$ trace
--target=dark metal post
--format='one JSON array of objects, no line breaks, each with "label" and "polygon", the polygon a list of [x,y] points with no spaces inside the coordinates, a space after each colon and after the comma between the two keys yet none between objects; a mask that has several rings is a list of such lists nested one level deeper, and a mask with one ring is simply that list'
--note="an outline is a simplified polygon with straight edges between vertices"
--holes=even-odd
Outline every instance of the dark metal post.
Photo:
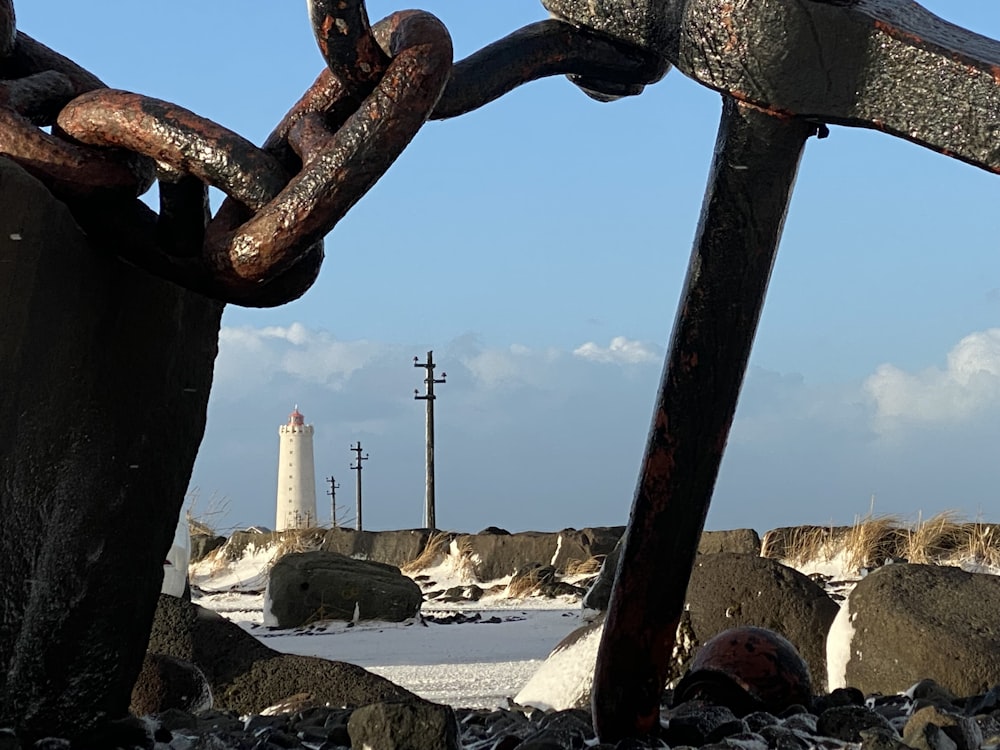
[{"label": "dark metal post", "polygon": [[696,552],[738,398],[803,146],[817,126],[796,118],[775,116],[724,97],[722,119],[707,193],[672,338],[598,654],[592,696],[595,729],[603,743],[648,734],[658,726],[660,702]]},{"label": "dark metal post", "polygon": [[350,449],[356,453],[355,464],[349,468],[356,471],[356,521],[355,526],[358,531],[363,530],[362,519],[362,461],[368,460],[369,456],[366,452],[363,456],[360,441]]},{"label": "dark metal post", "polygon": [[426,394],[421,396],[418,389],[414,391],[414,399],[427,401],[426,414],[426,481],[424,527],[430,529],[436,529],[435,494],[434,434],[434,404],[436,397],[434,393],[434,384],[446,383],[446,373],[442,372],[442,376],[439,380],[434,378],[433,373],[435,367],[432,351],[427,351],[426,363],[421,363],[414,356],[414,367],[421,367],[427,369],[427,375],[424,381],[426,388]]},{"label": "dark metal post", "polygon": [[331,528],[337,528],[336,499],[336,490],[340,488],[340,485],[336,482],[335,477],[331,476],[326,478],[330,489],[326,492],[331,498]]}]

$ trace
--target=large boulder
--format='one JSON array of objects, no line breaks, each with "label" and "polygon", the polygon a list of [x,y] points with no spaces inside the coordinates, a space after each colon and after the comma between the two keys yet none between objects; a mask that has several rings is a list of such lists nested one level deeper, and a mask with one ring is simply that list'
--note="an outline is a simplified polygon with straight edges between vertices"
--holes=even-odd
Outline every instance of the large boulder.
[{"label": "large boulder", "polygon": [[318,703],[342,706],[359,706],[380,701],[409,700],[415,697],[411,692],[358,666],[314,657],[283,654],[269,648],[237,625],[215,613],[178,598],[161,594],[148,647],[150,652],[170,655],[193,663],[204,673],[212,690],[215,709],[222,711],[235,711],[241,714],[255,714],[295,693],[310,693]]},{"label": "large boulder", "polygon": [[168,655],[147,652],[138,678],[132,692],[130,710],[135,715],[157,714],[172,709],[195,713],[213,708],[213,698],[210,686],[203,672],[190,662]]},{"label": "large boulder", "polygon": [[686,605],[694,639],[699,645],[723,630],[746,625],[766,628],[780,633],[794,645],[808,665],[814,690],[822,693],[827,683],[826,636],[840,608],[820,585],[801,573],[774,560],[757,556],[731,553],[698,555],[688,589]]},{"label": "large boulder", "polygon": [[[759,555],[761,548],[761,539],[754,529],[734,529],[736,530],[704,531],[699,540],[698,552],[702,554],[735,553],[750,555]],[[620,555],[622,542],[620,538],[605,559],[597,577],[593,582],[585,595],[583,602],[585,608],[601,611],[606,609],[609,601],[614,578]]]},{"label": "large boulder", "polygon": [[[892,693],[904,690],[924,678],[930,678],[958,695],[976,695],[1000,683],[1000,576],[967,572],[955,567],[908,564],[892,564],[875,569],[859,582],[850,595],[843,614],[831,636],[831,676],[867,693]],[[841,656],[839,663],[833,664],[833,653]]]},{"label": "large boulder", "polygon": [[426,529],[402,530],[373,532],[343,528],[327,529],[320,550],[335,552],[350,557],[384,563],[393,566],[400,567],[417,558],[426,546],[432,532]]},{"label": "large boulder", "polygon": [[458,535],[455,539],[456,546],[471,559],[474,577],[481,582],[493,581],[537,565],[551,565],[560,573],[565,572],[568,565],[574,561],[585,561],[593,557],[606,555],[610,553],[623,532],[623,527],[597,527],[578,530],[569,528],[556,533],[531,531],[512,534],[487,533],[471,535]]},{"label": "large boulder", "polygon": [[228,539],[219,554],[226,562],[234,562],[248,554],[266,548],[274,548],[278,554],[316,550],[338,553],[348,557],[385,563],[399,567],[418,557],[427,545],[431,532],[425,529],[374,532],[338,527],[330,529],[317,528],[290,530],[277,532],[271,531],[247,530],[234,532]]},{"label": "large boulder", "polygon": [[196,533],[191,535],[190,540],[190,561],[192,564],[200,561],[206,557],[211,553],[225,544],[227,540],[224,536],[205,533]]},{"label": "large boulder", "polygon": [[[797,649],[809,667],[814,692],[823,692],[826,685],[826,636],[840,608],[820,586],[807,577],[773,560],[750,555],[718,553],[698,556],[687,592],[685,611],[678,629],[675,653],[668,682],[679,678],[700,645],[721,631],[743,625],[768,628],[785,636]],[[604,620],[603,613],[570,634],[557,645],[536,673],[515,698],[515,702],[547,709],[583,708],[589,705],[594,666]]]},{"label": "large boulder", "polygon": [[371,561],[356,560],[333,552],[311,551],[285,555],[276,562],[270,571],[265,608],[265,623],[282,628],[298,627],[318,620],[379,620],[398,622],[417,616],[423,597],[419,586],[393,566]]}]

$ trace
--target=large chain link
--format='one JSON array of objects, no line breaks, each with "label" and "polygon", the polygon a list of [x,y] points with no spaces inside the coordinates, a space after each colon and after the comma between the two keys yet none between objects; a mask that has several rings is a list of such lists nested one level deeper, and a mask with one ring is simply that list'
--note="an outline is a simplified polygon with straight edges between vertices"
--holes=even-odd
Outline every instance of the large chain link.
[{"label": "large chain link", "polygon": [[[427,118],[443,119],[473,110],[525,82],[553,74],[586,75],[617,82],[630,92],[662,75],[652,57],[629,46],[555,20],[528,26],[453,66],[450,34],[434,16],[420,11],[399,11],[371,27],[362,0],[310,0],[308,7],[314,34],[327,66],[260,148],[228,129],[172,103],[109,88],[93,74],[17,30],[12,0],[0,0],[0,153],[20,163],[63,199],[97,245],[113,248],[120,257],[156,275],[222,301],[251,306],[276,306],[302,295],[315,280],[323,259],[323,238],[396,159]],[[228,196],[214,217],[209,214],[207,190],[211,184]],[[136,199],[159,179],[159,212]]]}]

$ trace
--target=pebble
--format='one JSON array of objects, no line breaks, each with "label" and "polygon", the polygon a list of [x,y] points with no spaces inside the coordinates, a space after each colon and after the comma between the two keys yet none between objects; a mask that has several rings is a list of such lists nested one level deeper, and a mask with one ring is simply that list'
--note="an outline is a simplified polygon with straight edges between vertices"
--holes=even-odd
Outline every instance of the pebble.
[{"label": "pebble", "polygon": [[[817,697],[811,707],[793,707],[779,716],[759,711],[740,718],[727,708],[695,701],[662,709],[660,736],[600,744],[594,735],[589,712],[579,709],[545,712],[513,706],[506,709],[455,709],[459,750],[635,750],[698,748],[705,750],[899,750],[996,750],[1000,744],[1000,686],[978,696],[958,698],[923,680],[917,690],[894,696],[865,696],[852,688]],[[342,708],[314,707],[283,715],[242,717],[226,712],[207,711],[196,715],[174,710],[144,720],[151,734],[147,743],[133,747],[154,750],[351,750],[351,739],[347,727],[353,711]],[[29,750],[75,750],[64,740],[49,738],[37,742]],[[25,750],[9,730],[0,729],[0,750]],[[449,743],[421,743],[420,747],[448,747]]]}]

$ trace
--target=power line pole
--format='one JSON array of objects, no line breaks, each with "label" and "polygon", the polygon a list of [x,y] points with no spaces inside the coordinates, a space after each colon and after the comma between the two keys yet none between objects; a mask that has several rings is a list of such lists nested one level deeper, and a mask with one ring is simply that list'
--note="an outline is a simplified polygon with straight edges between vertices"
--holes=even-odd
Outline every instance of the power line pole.
[{"label": "power line pole", "polygon": [[340,488],[340,486],[332,475],[326,478],[326,480],[330,488],[326,494],[331,497],[331,528],[337,528],[336,499],[336,490]]},{"label": "power line pole", "polygon": [[420,395],[419,390],[414,391],[414,399],[427,401],[426,414],[426,482],[424,527],[430,529],[436,529],[435,500],[434,432],[434,402],[436,398],[434,391],[434,384],[446,383],[446,373],[442,372],[442,376],[439,380],[434,378],[433,373],[435,366],[433,362],[433,351],[427,351],[426,362],[421,363],[414,356],[414,367],[426,369],[427,375],[424,381],[426,389],[425,395]]},{"label": "power line pole", "polygon": [[356,453],[355,465],[349,467],[357,472],[356,489],[356,530],[361,531],[363,527],[362,522],[362,461],[369,459],[367,452],[362,457],[362,448],[359,440],[356,445],[351,447],[351,451]]}]

